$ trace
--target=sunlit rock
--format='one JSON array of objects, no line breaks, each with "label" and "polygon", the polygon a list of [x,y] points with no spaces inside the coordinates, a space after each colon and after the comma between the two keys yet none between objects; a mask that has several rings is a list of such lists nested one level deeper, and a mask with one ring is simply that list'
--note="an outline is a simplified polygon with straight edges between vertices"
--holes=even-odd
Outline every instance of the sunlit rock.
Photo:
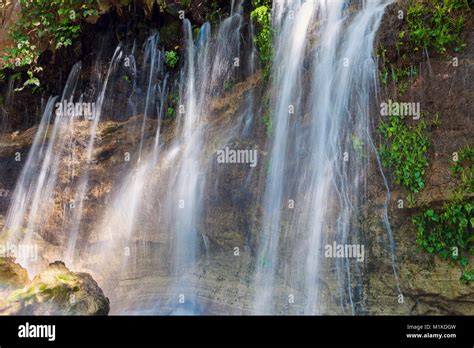
[{"label": "sunlit rock", "polygon": [[109,311],[109,301],[92,277],[86,273],[77,273],[71,272],[61,260],[50,264],[48,268],[43,272],[34,277],[33,281],[24,287],[10,293],[0,304],[0,314],[7,315],[107,315]]}]

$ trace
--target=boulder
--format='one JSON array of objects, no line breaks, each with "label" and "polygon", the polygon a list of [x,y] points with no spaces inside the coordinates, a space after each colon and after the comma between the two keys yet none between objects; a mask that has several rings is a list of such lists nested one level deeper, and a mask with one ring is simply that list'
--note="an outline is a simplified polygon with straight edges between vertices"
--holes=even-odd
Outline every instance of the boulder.
[{"label": "boulder", "polygon": [[62,261],[57,261],[50,264],[46,270],[34,277],[31,283],[20,289],[13,291],[3,302],[0,302],[0,314],[7,315],[108,315],[110,307],[108,299],[98,285],[90,275],[86,273],[77,273],[71,272]]},{"label": "boulder", "polygon": [[28,272],[17,263],[15,263],[15,259],[11,257],[0,257],[0,291],[11,290],[22,288],[29,283]]}]

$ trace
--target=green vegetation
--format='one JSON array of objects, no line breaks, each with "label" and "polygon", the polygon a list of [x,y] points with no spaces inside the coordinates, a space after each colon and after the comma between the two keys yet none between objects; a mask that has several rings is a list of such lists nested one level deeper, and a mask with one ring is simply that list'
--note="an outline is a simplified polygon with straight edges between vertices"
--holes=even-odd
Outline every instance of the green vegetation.
[{"label": "green vegetation", "polygon": [[176,114],[176,107],[179,101],[179,96],[176,92],[172,91],[170,91],[168,95],[167,102],[167,107],[165,117],[168,118],[173,118]]},{"label": "green vegetation", "polygon": [[[257,23],[257,33],[254,38],[254,42],[257,48],[262,68],[262,76],[265,81],[268,81],[270,75],[273,55],[273,47],[272,43],[273,37],[273,32],[271,16],[271,0],[252,0],[252,4],[254,9],[251,13],[251,18]],[[262,99],[263,122],[265,126],[267,135],[271,136],[273,127],[270,108],[270,95],[268,91]]]},{"label": "green vegetation", "polygon": [[54,280],[47,282],[40,282],[34,283],[22,289],[15,290],[8,296],[7,301],[10,302],[22,302],[26,305],[53,300],[60,301],[67,301],[71,293],[79,290],[78,281],[79,281],[77,277],[71,274],[59,274],[54,277]]},{"label": "green vegetation", "polygon": [[440,113],[438,112],[436,112],[434,117],[433,122],[432,120],[434,126],[438,128],[441,126],[442,122],[440,117]]},{"label": "green vegetation", "polygon": [[123,80],[129,83],[131,82],[130,77],[127,75],[123,75],[122,78]]},{"label": "green vegetation", "polygon": [[391,64],[391,73],[390,78],[397,84],[398,90],[399,95],[404,95],[410,85],[410,81],[418,76],[418,72],[417,68],[411,66],[404,68],[395,68]]},{"label": "green vegetation", "polygon": [[394,169],[394,178],[396,183],[403,186],[413,193],[417,193],[423,189],[425,185],[424,179],[425,169],[428,165],[427,154],[427,148],[429,144],[429,140],[424,133],[426,126],[424,121],[420,121],[416,127],[410,127],[405,124],[403,117],[399,116],[389,116],[388,122],[382,122],[378,129],[387,143],[380,145],[380,153],[383,165]]},{"label": "green vegetation", "polygon": [[42,52],[40,47],[55,50],[72,45],[73,40],[79,36],[81,31],[80,21],[85,18],[97,15],[97,4],[96,0],[20,0],[21,10],[21,17],[15,25],[10,34],[14,43],[13,47],[6,48],[2,58],[5,63],[5,67],[13,69],[19,67],[28,66],[27,78],[20,90],[28,86],[39,87],[40,81],[35,75],[43,69],[37,65],[37,61]]},{"label": "green vegetation", "polygon": [[401,67],[397,67],[390,63],[386,57],[386,49],[382,46],[380,46],[377,53],[377,56],[382,59],[383,64],[383,68],[380,72],[380,79],[382,84],[386,84],[390,81],[393,81],[397,86],[398,92],[401,97],[407,90],[410,84],[410,81],[418,76],[418,69],[413,66]]},{"label": "green vegetation", "polygon": [[166,113],[166,117],[169,118],[173,118],[175,114],[175,109],[172,107],[168,107]]},{"label": "green vegetation", "polygon": [[271,17],[271,4],[270,0],[252,0],[252,4],[255,8],[251,13],[251,18],[254,19],[257,24],[258,32],[254,40],[258,50],[260,59],[262,66],[262,74],[265,80],[268,80],[270,74],[272,57],[273,57],[273,48],[272,43],[273,33]]},{"label": "green vegetation", "polygon": [[263,120],[264,124],[266,129],[267,135],[271,135],[273,130],[273,124],[269,110],[264,113]]},{"label": "green vegetation", "polygon": [[474,269],[469,269],[469,255],[474,254],[474,205],[468,195],[473,192],[474,163],[474,148],[467,146],[458,153],[459,157],[452,169],[453,175],[459,180],[459,184],[449,201],[445,203],[442,209],[438,211],[430,208],[413,218],[413,222],[417,227],[417,244],[425,251],[438,254],[441,258],[450,260],[454,263],[462,267],[463,271],[460,280],[465,283],[470,283],[474,278]]},{"label": "green vegetation", "polygon": [[473,243],[473,236],[474,218],[473,211],[474,205],[470,202],[454,200],[445,204],[442,210],[438,212],[432,209],[429,209],[414,218],[413,221],[418,228],[417,239],[417,244],[424,250],[430,253],[435,252],[444,259],[449,259],[463,267],[466,273],[468,265],[468,254],[473,254],[474,250]]},{"label": "green vegetation", "polygon": [[234,86],[234,82],[232,80],[228,79],[226,79],[223,83],[224,92],[226,92],[226,93],[231,91],[232,90]]},{"label": "green vegetation", "polygon": [[165,54],[165,63],[169,68],[174,69],[176,66],[179,60],[179,57],[176,51],[166,51]]},{"label": "green vegetation", "polygon": [[[460,33],[466,21],[463,12],[470,9],[467,0],[431,0],[427,3],[417,3],[410,6],[407,11],[408,33],[408,37],[412,47],[415,52],[425,48],[429,49],[433,48],[440,53],[445,53],[447,49],[453,47],[456,52],[461,50],[467,45],[460,39]],[[403,30],[400,34],[401,40],[406,35]],[[401,46],[401,42],[396,46]]]},{"label": "green vegetation", "polygon": [[222,12],[221,14],[221,9],[216,1],[212,1],[210,5],[211,6],[210,11],[207,12],[206,17],[206,21],[207,21],[214,25],[214,24],[218,24],[221,18]]},{"label": "green vegetation", "polygon": [[[403,95],[410,85],[410,80],[417,77],[418,72],[413,66],[422,57],[419,53],[425,50],[434,51],[445,54],[452,49],[456,52],[463,50],[466,45],[462,40],[461,33],[466,23],[466,15],[471,9],[472,1],[464,0],[427,0],[423,2],[413,1],[407,8],[404,27],[398,34],[398,39],[393,48],[397,50],[396,59],[394,54],[387,54],[387,50],[384,46],[379,47],[377,54],[381,61],[380,81],[386,85],[391,79],[396,85],[399,95]],[[393,58],[387,59],[387,55]]]},{"label": "green vegetation", "polygon": [[263,96],[262,101],[263,107],[262,105],[263,115],[263,123],[264,123],[267,135],[269,136],[272,134],[273,128],[273,124],[271,116],[270,105],[270,97],[268,92]]},{"label": "green vegetation", "polygon": [[468,284],[474,280],[474,269],[466,270],[468,269],[464,270],[461,276],[460,281],[466,284]]},{"label": "green vegetation", "polygon": [[407,198],[408,208],[414,208],[416,204],[416,197],[414,193],[413,192],[409,192],[411,193],[408,193]]},{"label": "green vegetation", "polygon": [[473,165],[474,161],[474,149],[467,145],[459,151],[458,155],[458,159],[452,167],[451,170],[453,175],[457,177],[460,181],[460,186],[458,190],[469,193],[473,192],[474,173],[474,169]]}]

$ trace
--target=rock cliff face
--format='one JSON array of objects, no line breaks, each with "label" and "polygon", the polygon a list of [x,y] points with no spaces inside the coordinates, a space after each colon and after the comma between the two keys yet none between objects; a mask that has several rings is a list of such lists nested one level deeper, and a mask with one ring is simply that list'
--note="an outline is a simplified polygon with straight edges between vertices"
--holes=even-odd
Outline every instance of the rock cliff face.
[{"label": "rock cliff face", "polygon": [[[368,302],[367,309],[370,314],[437,314],[454,315],[474,313],[474,287],[460,282],[460,268],[434,255],[421,251],[416,243],[417,230],[411,219],[426,207],[439,208],[448,200],[459,182],[451,174],[450,170],[453,163],[453,154],[466,145],[473,145],[474,90],[471,77],[474,72],[474,52],[473,17],[471,12],[466,19],[465,29],[461,35],[467,45],[465,50],[459,53],[440,54],[430,51],[429,60],[420,60],[415,57],[410,63],[418,68],[419,74],[412,80],[406,92],[401,96],[393,82],[382,88],[380,101],[391,99],[403,102],[419,102],[426,116],[427,132],[430,142],[428,157],[429,165],[426,172],[426,186],[417,196],[416,203],[410,208],[407,199],[409,192],[392,182],[393,176],[389,169],[384,170],[390,182],[391,195],[388,212],[396,247],[396,260],[400,291],[397,290],[397,285],[387,244],[388,238],[381,223],[386,190],[383,185],[378,167],[374,161],[370,178],[372,184],[368,194],[365,225],[367,240],[370,246],[367,273],[368,280],[366,298]],[[397,2],[389,7],[384,17],[379,35],[379,45],[383,45],[391,55],[390,60],[395,65],[402,59],[395,49],[398,32],[404,30],[403,21],[398,20],[398,10],[404,10],[406,14],[407,2]],[[460,62],[458,66],[453,66],[453,57]],[[403,200],[405,206],[399,209],[399,200]],[[403,302],[399,303],[399,293],[404,295]],[[435,121],[436,117],[440,117],[440,124]],[[374,123],[380,122],[375,118]],[[469,200],[473,200],[471,193]]]},{"label": "rock cliff face", "polygon": [[[428,134],[431,141],[426,186],[419,196],[414,207],[399,208],[399,200],[407,200],[407,192],[392,182],[389,170],[384,170],[390,185],[389,218],[395,242],[395,259],[392,258],[386,227],[383,223],[384,208],[387,192],[375,155],[370,160],[369,185],[362,223],[364,243],[368,246],[366,261],[363,271],[364,298],[360,299],[364,304],[366,314],[474,314],[474,288],[459,281],[459,269],[436,257],[419,251],[416,242],[416,229],[410,219],[425,206],[441,206],[457,183],[450,174],[453,153],[467,143],[473,145],[474,92],[471,77],[474,73],[474,21],[471,13],[462,35],[468,47],[458,55],[459,67],[450,65],[451,57],[433,54],[427,61],[415,61],[420,73],[402,97],[397,94],[395,85],[382,86],[380,100],[418,101],[429,115],[441,114],[441,126],[435,126],[433,118],[428,118]],[[0,314],[71,314],[104,315],[109,312],[109,302],[99,285],[111,300],[112,312],[126,311],[139,303],[151,303],[162,300],[158,295],[170,282],[166,253],[161,252],[158,259],[150,258],[146,263],[134,265],[140,272],[134,276],[115,278],[113,273],[105,273],[103,265],[84,251],[80,268],[91,274],[70,272],[63,263],[49,263],[61,258],[66,239],[61,230],[62,207],[71,200],[71,193],[64,189],[68,185],[67,168],[64,162],[59,169],[60,184],[56,194],[56,206],[48,217],[48,223],[34,238],[45,252],[40,255],[40,263],[45,270],[29,282],[27,272],[17,264],[0,259],[0,285],[10,294],[0,301]],[[207,243],[196,268],[189,276],[189,284],[196,283],[197,305],[206,314],[232,313],[237,314],[251,314],[250,306],[253,293],[251,273],[255,266],[255,246],[260,234],[247,223],[259,218],[262,208],[257,204],[265,170],[251,174],[240,167],[227,167],[213,171],[222,181],[207,180],[216,194],[204,198],[206,210],[201,229]],[[78,152],[78,165],[91,171],[83,224],[78,245],[93,248],[101,245],[96,226],[119,176],[128,168],[122,157],[139,137],[142,115],[128,115],[121,121],[106,120],[99,127],[93,161],[88,163],[84,157],[85,145]],[[26,91],[17,95],[10,108],[21,105],[16,112],[9,112],[5,131],[0,137],[0,191],[12,193],[23,163],[14,159],[17,153],[26,156],[36,129],[36,116],[41,108],[40,100],[35,95],[27,106],[23,101],[31,96]],[[57,92],[64,81],[66,73],[77,58],[94,59],[90,46],[85,43],[94,31],[102,28],[106,22],[119,28],[128,7],[113,9],[117,2],[104,4],[104,14],[83,33],[80,49],[60,53],[55,62],[46,68],[45,79],[51,82],[51,92]],[[220,116],[208,121],[216,134],[229,127],[245,105],[245,94],[251,91],[262,98],[266,84],[258,73],[237,84],[229,91],[211,101],[212,113]],[[143,26],[159,23],[169,37],[169,45],[178,44],[173,41],[181,27],[177,18],[178,7],[175,2],[167,2],[167,15],[161,18],[147,1]],[[406,3],[400,2],[389,7],[380,30],[378,43],[393,50],[396,40],[393,28],[397,26],[396,13]],[[233,138],[236,147],[256,147],[262,150],[261,164],[266,161],[266,129],[261,116],[251,140],[244,144]],[[169,242],[162,234],[151,240],[137,240],[133,246],[138,251],[164,250]],[[191,12],[195,23],[203,23],[213,2],[192,2]],[[322,289],[329,308],[338,313],[336,284],[328,281]],[[162,124],[161,137],[168,143],[174,139],[175,120],[167,120]],[[145,146],[152,146],[157,121],[148,119],[145,125]],[[11,195],[0,196],[0,231],[3,226]],[[78,124],[75,141],[85,144],[86,126]],[[119,268],[119,260],[109,259],[106,268]],[[379,124],[378,105],[374,105],[374,124]],[[288,292],[285,284],[280,284],[280,291],[282,299]],[[132,293],[138,283],[143,289],[138,297]],[[216,144],[208,143],[208,153],[218,150]],[[0,92],[6,93],[8,88],[4,83]],[[168,313],[174,313],[174,306],[170,304]],[[114,299],[122,299],[124,303],[114,303]],[[27,122],[22,120],[23,115],[29,115]],[[281,313],[287,313],[288,308],[281,308]],[[239,256],[235,255],[235,247],[239,248]]]}]

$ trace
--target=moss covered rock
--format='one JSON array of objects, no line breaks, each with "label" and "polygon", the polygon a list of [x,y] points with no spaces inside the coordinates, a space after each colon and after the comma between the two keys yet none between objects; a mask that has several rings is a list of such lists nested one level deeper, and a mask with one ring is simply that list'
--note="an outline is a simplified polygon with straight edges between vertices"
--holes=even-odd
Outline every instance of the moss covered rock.
[{"label": "moss covered rock", "polygon": [[109,311],[109,300],[104,296],[103,292],[91,276],[85,273],[75,273],[70,271],[63,262],[57,261],[50,264],[46,270],[35,277],[31,283],[21,289],[16,290],[10,293],[8,297],[0,305],[0,314],[17,315],[107,315]]}]

